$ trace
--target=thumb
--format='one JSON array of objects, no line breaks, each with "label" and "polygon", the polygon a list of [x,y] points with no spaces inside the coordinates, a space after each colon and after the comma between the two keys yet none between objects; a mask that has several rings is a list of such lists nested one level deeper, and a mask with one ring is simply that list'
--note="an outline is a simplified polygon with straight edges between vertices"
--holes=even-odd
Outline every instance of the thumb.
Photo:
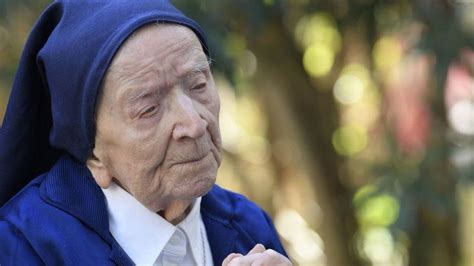
[{"label": "thumb", "polygon": [[225,259],[222,264],[222,266],[227,266],[233,259],[237,257],[241,257],[242,255],[243,254],[236,253],[232,253],[228,255]]},{"label": "thumb", "polygon": [[247,255],[250,255],[264,252],[266,250],[265,246],[259,243],[255,245],[252,249],[252,250],[249,251]]}]

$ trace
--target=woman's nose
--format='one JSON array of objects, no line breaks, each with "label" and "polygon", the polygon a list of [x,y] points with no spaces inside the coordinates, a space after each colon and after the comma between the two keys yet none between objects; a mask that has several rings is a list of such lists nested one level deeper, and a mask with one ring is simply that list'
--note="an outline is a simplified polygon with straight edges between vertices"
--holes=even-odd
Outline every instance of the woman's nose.
[{"label": "woman's nose", "polygon": [[207,127],[207,121],[202,118],[199,112],[196,108],[196,104],[188,95],[182,94],[177,94],[174,98],[174,107],[173,114],[175,117],[175,123],[173,129],[172,135],[175,140],[187,137],[192,138],[198,138],[202,136],[205,132]]}]

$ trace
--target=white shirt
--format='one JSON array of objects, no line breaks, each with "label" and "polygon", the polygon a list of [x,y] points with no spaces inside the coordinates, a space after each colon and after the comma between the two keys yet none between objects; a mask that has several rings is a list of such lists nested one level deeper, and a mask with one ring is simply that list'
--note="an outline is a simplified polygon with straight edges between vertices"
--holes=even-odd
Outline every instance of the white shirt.
[{"label": "white shirt", "polygon": [[206,232],[200,212],[200,208],[201,198],[196,199],[191,210],[184,220],[175,226],[167,221],[159,215],[149,210],[131,195],[115,183],[113,183],[106,189],[102,189],[106,197],[109,217],[109,224],[111,233],[118,243],[132,260],[136,265],[200,265],[213,266],[212,256]]}]

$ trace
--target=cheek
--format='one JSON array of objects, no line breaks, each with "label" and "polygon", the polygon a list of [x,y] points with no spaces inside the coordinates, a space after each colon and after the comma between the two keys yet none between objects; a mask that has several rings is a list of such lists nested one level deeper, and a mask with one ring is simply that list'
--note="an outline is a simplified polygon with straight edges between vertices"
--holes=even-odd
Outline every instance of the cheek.
[{"label": "cheek", "polygon": [[145,172],[150,171],[162,162],[164,158],[168,140],[167,135],[169,131],[163,122],[157,123],[151,123],[150,126],[143,126],[137,127],[131,126],[119,128],[118,126],[115,135],[114,140],[109,142],[106,148],[110,163],[112,163],[117,171],[116,175],[123,176],[127,175],[142,176]]},{"label": "cheek", "polygon": [[211,136],[212,141],[217,149],[217,153],[216,156],[220,157],[220,152],[222,144],[220,132],[219,122],[220,104],[220,100],[217,91],[209,97],[209,102],[205,105],[206,109],[206,119],[208,122],[208,130]]},{"label": "cheek", "polygon": [[146,129],[134,130],[131,131],[126,141],[124,141],[125,150],[123,151],[126,153],[130,152],[133,156],[132,161],[141,162],[149,162],[153,164],[161,162],[164,158],[167,145],[169,138],[169,133],[170,131],[166,125],[165,121],[160,121],[160,124],[156,123],[151,127],[147,127]]},{"label": "cheek", "polygon": [[220,99],[218,95],[217,94],[216,92],[216,98],[215,102],[213,106],[213,111],[215,116],[217,120],[218,123],[219,121],[220,105]]},{"label": "cheek", "polygon": [[211,86],[209,95],[206,98],[206,104],[205,102],[206,108],[216,120],[218,124],[219,120],[220,104],[220,99],[217,90],[214,86]]}]

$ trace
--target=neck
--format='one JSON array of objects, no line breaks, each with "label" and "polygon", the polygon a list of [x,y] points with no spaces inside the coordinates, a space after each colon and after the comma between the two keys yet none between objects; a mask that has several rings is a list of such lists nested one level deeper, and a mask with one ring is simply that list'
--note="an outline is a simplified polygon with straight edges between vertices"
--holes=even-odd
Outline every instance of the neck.
[{"label": "neck", "polygon": [[[194,200],[172,200],[166,203],[164,207],[156,213],[158,214],[173,225],[176,225],[186,218],[192,208]],[[126,191],[133,196],[133,194],[128,191],[118,180],[114,179],[115,183]]]},{"label": "neck", "polygon": [[177,225],[179,223],[183,220],[184,220],[191,210],[193,205],[193,201],[187,200],[176,200],[167,204],[166,208],[162,209],[163,210],[158,211],[158,214],[173,225]]}]

